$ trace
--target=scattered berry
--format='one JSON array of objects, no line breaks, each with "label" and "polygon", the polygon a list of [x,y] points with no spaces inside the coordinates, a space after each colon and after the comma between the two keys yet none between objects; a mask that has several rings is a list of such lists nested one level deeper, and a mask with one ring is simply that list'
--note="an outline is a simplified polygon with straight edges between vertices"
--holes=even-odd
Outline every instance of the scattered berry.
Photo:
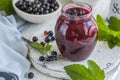
[{"label": "scattered berry", "polygon": [[48,34],[49,36],[53,36],[53,32],[51,31],[49,31]]},{"label": "scattered berry", "polygon": [[55,55],[56,57],[57,53],[56,51],[52,51],[51,54],[51,55]]},{"label": "scattered berry", "polygon": [[30,72],[29,74],[28,72],[28,78],[31,79],[34,77],[34,73]]},{"label": "scattered berry", "polygon": [[51,62],[52,61],[54,60],[53,57],[53,56],[49,56]]},{"label": "scattered berry", "polygon": [[51,41],[51,36],[47,36],[45,39],[46,44],[47,43],[50,43]]},{"label": "scattered berry", "polygon": [[45,59],[45,57],[41,56],[39,58],[40,61],[44,61]]},{"label": "scattered berry", "polygon": [[45,46],[45,42],[43,42],[39,43],[43,46]]},{"label": "scattered berry", "polygon": [[53,36],[53,32],[51,31],[46,32],[48,31],[44,31],[44,35],[47,35],[46,39],[45,37],[45,42],[48,43],[55,40],[55,37]]},{"label": "scattered berry", "polygon": [[47,56],[46,61],[50,61],[50,60]]},{"label": "scattered berry", "polygon": [[32,39],[33,42],[37,42],[38,41],[38,37],[34,36]]},{"label": "scattered berry", "polygon": [[45,36],[48,35],[48,31],[44,31],[44,34]]},{"label": "scattered berry", "polygon": [[53,56],[48,56],[46,59],[46,61],[53,61]]},{"label": "scattered berry", "polygon": [[53,60],[56,61],[57,60],[57,56],[54,56],[53,54]]},{"label": "scattered berry", "polygon": [[51,36],[51,41],[54,41],[55,39],[55,37],[53,36]]}]

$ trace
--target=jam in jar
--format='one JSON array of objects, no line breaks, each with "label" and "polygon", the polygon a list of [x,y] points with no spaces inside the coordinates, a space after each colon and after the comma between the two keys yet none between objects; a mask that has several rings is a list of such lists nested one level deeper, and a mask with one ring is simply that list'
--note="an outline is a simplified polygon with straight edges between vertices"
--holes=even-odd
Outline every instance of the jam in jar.
[{"label": "jam in jar", "polygon": [[62,8],[62,12],[58,19],[56,23],[55,30],[55,34],[57,45],[63,57],[64,57],[72,61],[80,61],[85,59],[90,55],[94,48],[96,44],[97,40],[97,26],[95,20],[92,16],[92,10],[91,6],[87,5],[89,4],[81,3],[70,3],[66,5]]}]

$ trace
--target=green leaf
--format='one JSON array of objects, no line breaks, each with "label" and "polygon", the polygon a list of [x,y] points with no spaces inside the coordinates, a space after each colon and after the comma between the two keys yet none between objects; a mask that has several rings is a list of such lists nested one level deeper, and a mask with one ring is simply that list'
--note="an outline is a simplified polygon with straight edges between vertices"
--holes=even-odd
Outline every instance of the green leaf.
[{"label": "green leaf", "polygon": [[97,15],[97,19],[98,31],[98,38],[101,42],[101,40],[106,41],[107,39],[107,35],[109,30],[106,24],[104,19],[99,15]]},{"label": "green leaf", "polygon": [[120,32],[119,32],[116,37],[120,40]]},{"label": "green leaf", "polygon": [[106,24],[105,20],[99,15],[97,15],[97,24],[99,29],[106,31],[108,31],[108,26]]},{"label": "green leaf", "polygon": [[110,17],[109,24],[109,26],[107,25],[105,20],[99,15],[97,15],[97,19],[98,31],[98,40],[102,41],[106,41],[108,44],[109,48],[111,48],[111,49],[115,47],[116,46],[120,46],[120,20],[115,17],[114,16]]},{"label": "green leaf", "polygon": [[107,41],[114,39],[116,37],[112,34],[114,33],[108,32],[106,38]]},{"label": "green leaf", "polygon": [[92,75],[90,71],[83,65],[75,64],[67,66],[64,67],[64,68],[69,76],[70,76],[72,80],[89,80],[87,79],[91,80],[94,80],[92,76],[91,78]]},{"label": "green leaf", "polygon": [[49,51],[51,49],[52,45],[48,44],[45,46],[45,50]]},{"label": "green leaf", "polygon": [[89,60],[88,63],[88,68],[83,65],[79,64],[75,64],[66,66],[64,68],[69,76],[70,76],[72,80],[104,80],[105,76],[105,74],[103,70],[101,70],[99,66],[94,62]]},{"label": "green leaf", "polygon": [[12,5],[12,0],[0,0],[0,10],[2,10],[6,12],[8,14],[15,14],[15,12]]},{"label": "green leaf", "polygon": [[50,51],[52,46],[53,45],[48,44],[45,46],[41,45],[41,44],[36,42],[32,42],[31,45],[33,47],[40,51]]},{"label": "green leaf", "polygon": [[108,35],[107,31],[99,29],[98,32],[98,40],[103,41],[107,41],[107,33]]},{"label": "green leaf", "polygon": [[119,32],[116,37],[116,42],[119,47],[120,45],[120,32]]},{"label": "green leaf", "polygon": [[120,31],[120,20],[115,17],[116,16],[111,16],[109,22],[109,26],[111,29],[116,31]]},{"label": "green leaf", "polygon": [[111,49],[115,47],[115,43],[111,42],[113,41],[111,40],[107,42],[109,46],[110,50]]},{"label": "green leaf", "polygon": [[88,68],[92,73],[93,74],[95,79],[98,80],[104,80],[105,76],[105,74],[103,70],[101,70],[99,66],[94,62],[90,60],[88,60]]},{"label": "green leaf", "polygon": [[40,51],[44,50],[44,47],[40,44],[36,42],[32,42],[31,45],[33,47]]}]

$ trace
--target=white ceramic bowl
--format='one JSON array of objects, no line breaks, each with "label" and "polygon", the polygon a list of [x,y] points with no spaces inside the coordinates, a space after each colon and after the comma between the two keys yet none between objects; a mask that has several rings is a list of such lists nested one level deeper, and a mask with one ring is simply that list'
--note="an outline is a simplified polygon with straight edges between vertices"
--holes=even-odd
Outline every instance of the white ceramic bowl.
[{"label": "white ceramic bowl", "polygon": [[13,0],[12,5],[13,3],[13,7],[16,12],[20,17],[29,22],[34,23],[43,23],[47,21],[53,19],[51,18],[57,17],[61,10],[62,6],[60,2],[59,1],[59,0],[58,1],[59,7],[56,11],[53,12],[48,14],[38,15],[30,14],[26,13],[23,11],[22,11],[15,6],[17,5],[15,5],[17,1],[20,1],[18,0]]}]

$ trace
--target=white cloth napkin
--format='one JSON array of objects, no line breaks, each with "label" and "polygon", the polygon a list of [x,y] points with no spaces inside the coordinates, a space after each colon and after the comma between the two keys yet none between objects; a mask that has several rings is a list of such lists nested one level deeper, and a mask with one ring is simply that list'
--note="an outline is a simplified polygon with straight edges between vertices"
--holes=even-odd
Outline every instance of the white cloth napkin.
[{"label": "white cloth napkin", "polygon": [[[9,74],[13,73],[14,74],[19,78],[17,79],[15,79],[16,80],[23,80],[23,79],[28,72],[29,72],[30,64],[27,59],[24,59],[26,58],[22,56],[17,52],[13,49],[8,46],[2,42],[0,40],[0,72],[5,72]],[[6,78],[5,80],[7,80]],[[13,80],[14,79],[10,79]],[[14,78],[14,75],[13,77]]]},{"label": "white cloth napkin", "polygon": [[26,49],[28,49],[25,45],[21,38],[21,35],[17,28],[17,25],[15,20],[13,16],[9,16],[5,17],[4,16],[0,16],[0,41],[3,42],[10,47],[22,55],[26,57],[27,53],[28,50]]},{"label": "white cloth napkin", "polygon": [[17,25],[19,24],[17,24],[15,19],[14,16],[5,16],[7,17],[0,15],[0,80],[2,79],[3,80],[23,80],[23,79],[28,72],[29,72],[30,66],[30,62],[25,58],[27,55],[28,49],[25,44],[21,38],[21,35],[17,28]]}]

